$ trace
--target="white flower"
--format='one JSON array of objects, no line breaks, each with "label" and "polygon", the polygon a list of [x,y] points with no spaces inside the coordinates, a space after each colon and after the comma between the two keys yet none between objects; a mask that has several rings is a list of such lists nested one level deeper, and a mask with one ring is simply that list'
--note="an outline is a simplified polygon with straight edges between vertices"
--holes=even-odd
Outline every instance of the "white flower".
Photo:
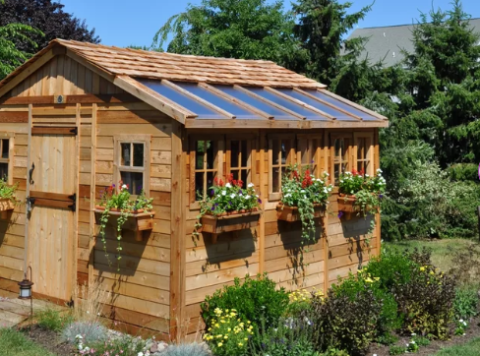
[{"label": "white flower", "polygon": [[411,344],[415,344],[415,341],[413,340],[412,339]]},{"label": "white flower", "polygon": [[225,189],[223,192],[222,190],[222,194],[224,197],[227,193]]},{"label": "white flower", "polygon": [[376,171],[381,173],[382,172],[383,172],[379,167]]},{"label": "white flower", "polygon": [[329,173],[325,173],[327,177],[331,175]]},{"label": "white flower", "polygon": [[463,319],[459,319],[459,322],[462,323],[465,321]]},{"label": "white flower", "polygon": [[127,185],[125,184],[123,184],[121,188],[123,189],[127,189]]},{"label": "white flower", "polygon": [[233,200],[234,199],[236,195],[235,194],[231,194],[230,196]]},{"label": "white flower", "polygon": [[249,183],[248,186],[248,188],[250,188],[254,187],[254,184],[253,183]]},{"label": "white flower", "polygon": [[74,337],[77,339],[83,339],[82,335],[78,334]]},{"label": "white flower", "polygon": [[140,352],[136,355],[139,356],[144,356],[143,352]]},{"label": "white flower", "polygon": [[230,183],[226,183],[225,186],[227,188],[231,188],[232,187]]},{"label": "white flower", "polygon": [[345,181],[341,180],[340,179],[340,183],[343,183]]},{"label": "white flower", "polygon": [[305,190],[301,190],[301,193],[305,193]]},{"label": "white flower", "polygon": [[413,336],[411,337],[416,336],[416,333],[412,333],[411,336]]},{"label": "white flower", "polygon": [[285,196],[286,198],[291,197],[291,194],[286,194]]},{"label": "white flower", "polygon": [[354,193],[353,189],[351,192],[352,196]]},{"label": "white flower", "polygon": [[365,177],[369,177],[369,175],[367,174],[365,174]]},{"label": "white flower", "polygon": [[249,195],[245,196],[245,200],[246,198],[247,200],[251,198],[251,197],[252,196]]}]

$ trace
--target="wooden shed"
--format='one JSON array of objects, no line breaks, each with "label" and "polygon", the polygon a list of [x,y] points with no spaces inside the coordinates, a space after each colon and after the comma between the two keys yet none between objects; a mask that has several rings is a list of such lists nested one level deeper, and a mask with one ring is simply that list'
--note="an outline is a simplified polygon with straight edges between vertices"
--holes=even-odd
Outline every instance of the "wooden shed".
[{"label": "wooden shed", "polygon": [[[289,163],[311,164],[316,172],[328,171],[333,184],[342,171],[360,167],[372,174],[379,166],[378,130],[388,125],[387,118],[329,92],[324,85],[285,69],[272,62],[213,58],[151,52],[60,40],[56,40],[0,83],[0,171],[8,174],[8,182],[18,184],[17,198],[22,201],[8,217],[0,220],[0,295],[13,297],[27,270],[36,297],[80,303],[82,297],[75,293],[78,285],[97,286],[113,293],[103,307],[103,317],[116,321],[132,333],[157,334],[167,338],[181,326],[194,333],[200,320],[200,304],[205,297],[239,277],[267,272],[270,278],[289,290],[314,287],[324,290],[339,277],[357,269],[380,250],[380,215],[342,219],[338,218],[337,189],[331,197],[326,216],[319,222],[318,241],[303,252],[304,264],[299,263],[301,224],[278,222],[276,208],[280,198],[281,174]],[[121,179],[129,183],[132,190],[143,188],[153,200],[155,215],[152,228],[139,242],[135,231],[124,232],[122,257],[119,271],[107,263],[103,247],[95,240],[98,233],[94,210],[102,190]],[[235,233],[222,233],[214,242],[209,234],[192,235],[199,210],[199,196],[205,194],[214,177],[222,177],[231,173],[254,185],[263,200],[258,226]],[[371,219],[376,219],[376,227],[368,247],[365,241]],[[108,249],[115,251],[115,235],[108,233]]]}]

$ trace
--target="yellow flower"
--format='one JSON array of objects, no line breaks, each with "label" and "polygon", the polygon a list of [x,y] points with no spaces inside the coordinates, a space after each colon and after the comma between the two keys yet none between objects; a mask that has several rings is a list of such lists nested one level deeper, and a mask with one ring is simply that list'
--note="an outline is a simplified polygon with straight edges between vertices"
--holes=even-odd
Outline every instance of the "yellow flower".
[{"label": "yellow flower", "polygon": [[248,341],[248,338],[244,338],[245,341]]},{"label": "yellow flower", "polygon": [[423,266],[421,268],[420,266],[420,271],[423,272],[424,272],[426,268]]},{"label": "yellow flower", "polygon": [[374,283],[374,281],[369,277],[365,279],[365,282],[370,283]]},{"label": "yellow flower", "polygon": [[220,326],[217,322],[215,325],[216,328],[219,328]]},{"label": "yellow flower", "polygon": [[231,328],[226,329],[229,331],[227,332],[231,332]]},{"label": "yellow flower", "polygon": [[212,331],[212,330],[211,326],[209,329],[208,327],[208,331]]},{"label": "yellow flower", "polygon": [[224,335],[220,334],[215,337],[217,338],[222,338],[222,336]]},{"label": "yellow flower", "polygon": [[243,346],[243,343],[239,342],[241,343],[238,343],[238,346],[241,347]]},{"label": "yellow flower", "polygon": [[221,343],[220,341],[217,345],[218,347],[222,347],[223,345],[222,341]]},{"label": "yellow flower", "polygon": [[227,340],[228,338],[227,334],[226,336],[225,334],[224,339]]},{"label": "yellow flower", "polygon": [[247,319],[247,324],[251,324],[252,323],[248,320]]},{"label": "yellow flower", "polygon": [[434,271],[430,271],[430,275],[434,275],[435,274]]},{"label": "yellow flower", "polygon": [[208,334],[205,334],[203,338],[204,340],[208,340],[209,336]]},{"label": "yellow flower", "polygon": [[217,316],[222,314],[222,310],[218,308],[217,307],[214,311],[214,312]]}]

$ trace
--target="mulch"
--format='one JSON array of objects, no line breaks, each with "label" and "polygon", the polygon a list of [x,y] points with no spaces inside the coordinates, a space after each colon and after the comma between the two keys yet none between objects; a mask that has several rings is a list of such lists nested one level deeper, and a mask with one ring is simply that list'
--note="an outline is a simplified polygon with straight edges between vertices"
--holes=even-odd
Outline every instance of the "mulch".
[{"label": "mulch", "polygon": [[48,351],[58,356],[72,356],[77,354],[75,348],[71,345],[65,342],[61,342],[57,333],[53,331],[44,329],[36,325],[32,325],[21,329],[22,333],[29,339],[35,343],[41,346]]},{"label": "mulch", "polygon": [[[453,330],[450,339],[444,341],[436,340],[431,341],[430,345],[421,348],[415,355],[426,356],[432,356],[443,349],[458,345],[462,345],[476,338],[480,337],[480,317],[477,317],[468,322],[468,326],[464,336],[453,336]],[[373,344],[370,349],[368,355],[389,356],[389,346]],[[411,341],[411,337],[401,337],[399,341],[395,343],[395,345],[404,346]]]}]

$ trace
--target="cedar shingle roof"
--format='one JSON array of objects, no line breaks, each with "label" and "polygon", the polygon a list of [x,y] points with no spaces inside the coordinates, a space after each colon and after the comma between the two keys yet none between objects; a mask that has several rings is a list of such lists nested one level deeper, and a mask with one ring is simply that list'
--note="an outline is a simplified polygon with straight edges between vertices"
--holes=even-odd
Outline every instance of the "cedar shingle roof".
[{"label": "cedar shingle roof", "polygon": [[213,84],[263,86],[290,88],[298,87],[313,89],[326,87],[322,84],[284,68],[270,61],[256,60],[245,60],[172,54],[172,53],[146,51],[106,46],[74,41],[57,40],[58,42],[88,61],[101,67],[112,74],[151,79],[165,79],[173,81],[202,82]]}]

